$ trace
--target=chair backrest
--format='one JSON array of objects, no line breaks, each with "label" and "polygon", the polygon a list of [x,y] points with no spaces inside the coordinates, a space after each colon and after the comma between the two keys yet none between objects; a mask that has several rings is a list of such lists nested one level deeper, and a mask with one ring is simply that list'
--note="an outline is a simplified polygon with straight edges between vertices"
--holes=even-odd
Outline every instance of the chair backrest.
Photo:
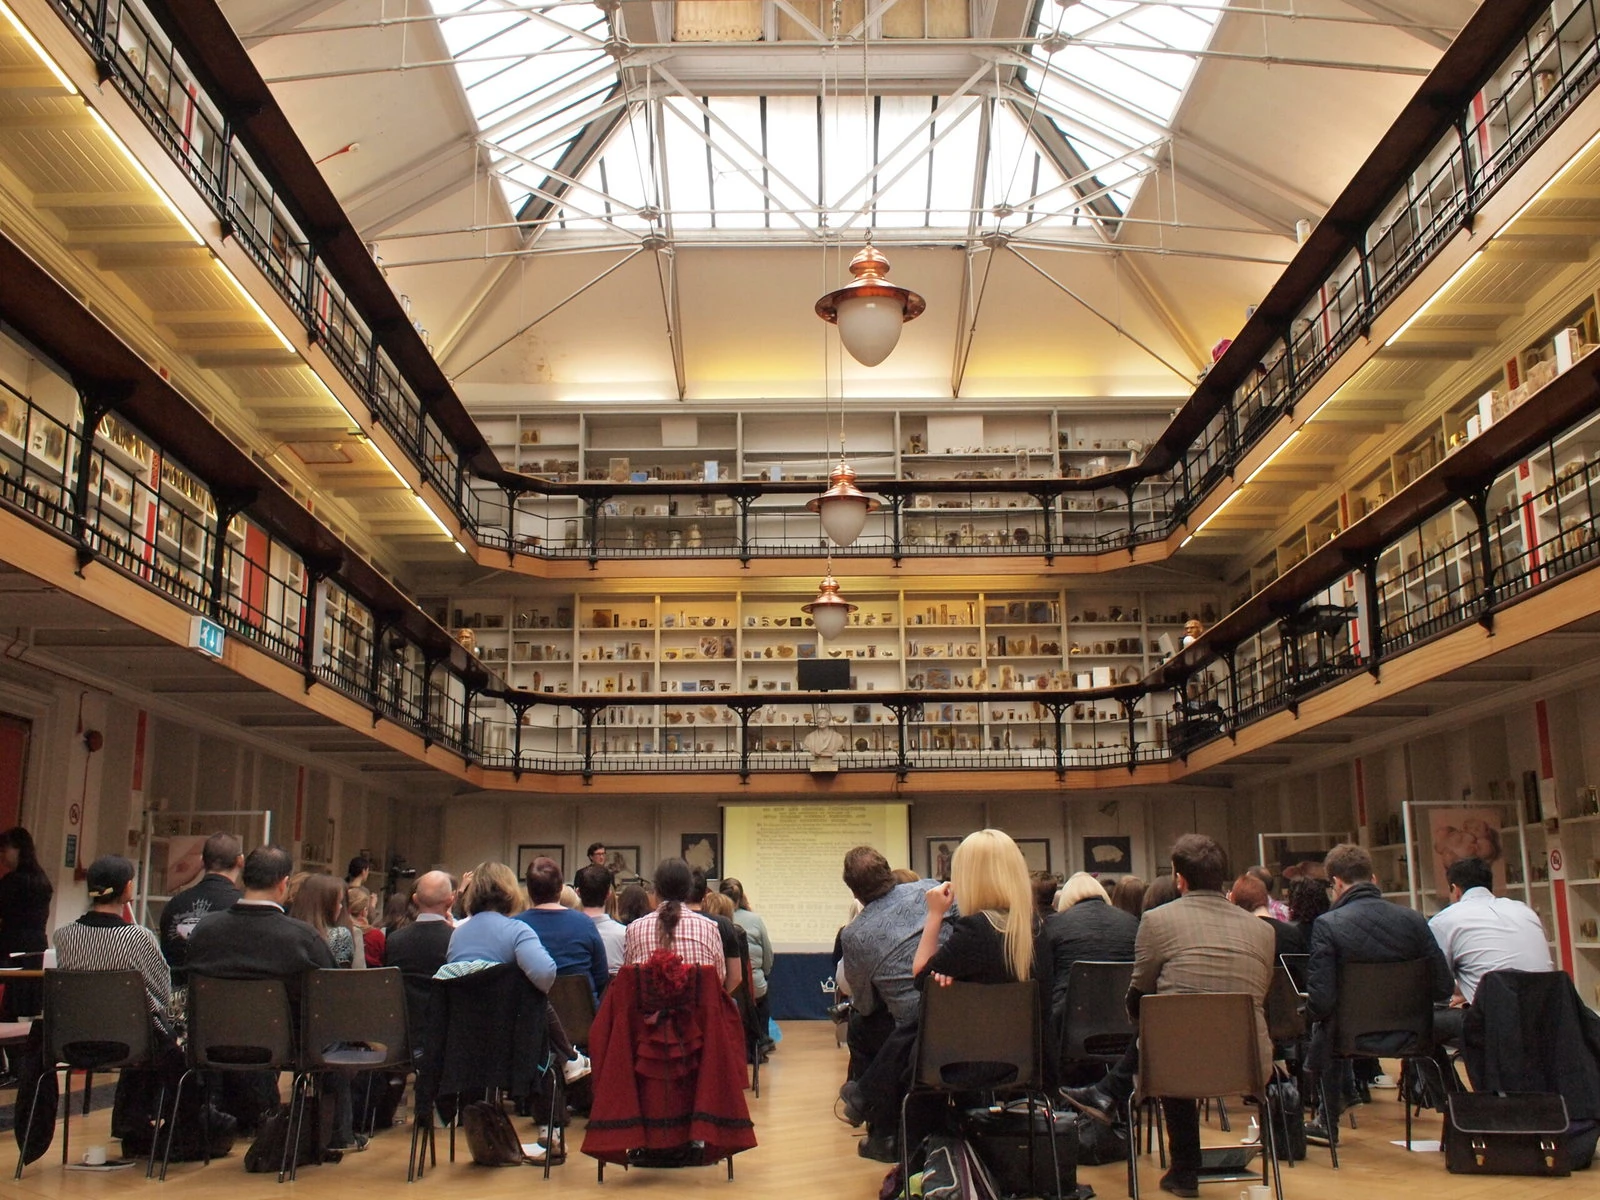
[{"label": "chair backrest", "polygon": [[1387,1054],[1427,1055],[1433,1048],[1432,1028],[1433,1014],[1428,963],[1423,959],[1389,963],[1344,963],[1338,968],[1334,1052],[1345,1057],[1370,1054],[1362,1039],[1385,1034],[1403,1036],[1403,1046],[1396,1039],[1389,1042]]},{"label": "chair backrest", "polygon": [[1132,962],[1077,961],[1069,968],[1060,1036],[1060,1058],[1063,1063],[1089,1061],[1112,1062],[1120,1058],[1137,1034],[1137,1027],[1127,1016],[1127,997],[1133,970]]},{"label": "chair backrest", "polygon": [[1265,1013],[1269,1035],[1276,1044],[1297,1041],[1305,1035],[1307,1026],[1302,997],[1288,969],[1281,964],[1274,969],[1273,979],[1265,1001]]},{"label": "chair backrest", "polygon": [[67,1063],[79,1069],[113,1069],[149,1063],[152,1052],[152,1021],[144,979],[138,970],[109,971],[46,970],[43,979],[44,1029],[48,1056],[53,1063]]},{"label": "chair backrest", "polygon": [[1295,990],[1302,996],[1307,995],[1310,954],[1306,953],[1285,953],[1278,956],[1280,965],[1287,973]]},{"label": "chair backrest", "polygon": [[1179,993],[1144,996],[1140,1003],[1140,1093],[1151,1097],[1200,1098],[1257,1093],[1267,1075],[1260,1059],[1254,999],[1246,993]]},{"label": "chair backrest", "polygon": [[557,976],[548,993],[549,1004],[556,1014],[570,1041],[576,1046],[585,1046],[589,1043],[590,1032],[596,1011],[592,985],[587,974],[579,975]]},{"label": "chair backrest", "polygon": [[190,973],[188,986],[189,1024],[187,1054],[190,1067],[222,1070],[291,1070],[295,1067],[294,1032],[288,989],[282,979],[238,980],[202,976]]},{"label": "chair backrest", "polygon": [[1037,984],[1030,981],[998,984],[956,982],[947,986],[929,985],[925,990],[921,1007],[920,1030],[914,1078],[916,1086],[928,1089],[1039,1089],[1042,1085],[1040,1018]]},{"label": "chair backrest", "polygon": [[475,1095],[496,1089],[512,1095],[530,1095],[548,1052],[546,1017],[548,1009],[546,995],[539,991],[516,964],[500,964],[437,983],[429,1053],[438,1067],[434,1076],[441,1094]]},{"label": "chair backrest", "polygon": [[[392,1069],[411,1066],[403,973],[398,968],[336,969],[317,969],[306,973],[301,1008],[302,1027],[301,1046],[303,1065],[309,1068],[357,1065],[367,1069]],[[364,1044],[366,1050],[350,1049]]]}]

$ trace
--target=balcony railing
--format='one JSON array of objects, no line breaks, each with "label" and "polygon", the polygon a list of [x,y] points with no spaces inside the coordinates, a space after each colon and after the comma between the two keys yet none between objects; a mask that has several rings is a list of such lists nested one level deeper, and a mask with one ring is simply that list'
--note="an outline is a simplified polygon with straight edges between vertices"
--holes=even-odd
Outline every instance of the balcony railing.
[{"label": "balcony railing", "polygon": [[[1456,112],[1429,112],[1428,102],[1414,101],[1401,120],[1436,136],[1399,179],[1391,172],[1378,190],[1360,178],[1340,201],[1376,213],[1357,228],[1341,229],[1338,253],[1308,243],[1285,276],[1304,277],[1295,268],[1306,255],[1332,263],[1290,303],[1275,306],[1295,314],[1274,329],[1266,312],[1256,314],[1190,400],[1180,424],[1198,431],[1178,445],[1171,430],[1140,465],[1106,477],[995,485],[990,491],[1038,507],[1039,536],[1007,544],[1006,552],[1045,556],[1087,554],[1163,540],[1168,537],[1377,318],[1455,232],[1465,225],[1600,78],[1600,45],[1595,0],[1559,0],[1555,3],[1484,5],[1435,72],[1472,79],[1471,96]],[[296,216],[299,199],[256,161],[173,40],[139,0],[53,0],[55,6],[215,213],[226,235],[236,238],[341,374],[470,533],[484,545],[542,558],[628,559],[640,551],[609,531],[603,499],[586,508],[577,547],[550,530],[520,528],[510,511],[529,497],[569,495],[558,485],[503,470],[486,474],[423,402],[424,388],[396,366],[346,285],[319,255],[316,242]],[[812,556],[818,545],[815,524],[795,519],[768,535],[740,527],[694,545],[652,546],[656,556],[748,559],[754,556]],[[1142,481],[1153,495],[1152,503],[1121,501],[1123,522],[1087,537],[1048,517],[1069,508],[1068,496],[1123,492]],[[903,511],[852,551],[858,556],[896,557],[949,552],[949,543],[919,544]],[[756,484],[707,483],[694,488],[696,495],[744,502],[779,493]],[[1487,36],[1499,41],[1494,54],[1479,49]],[[506,502],[488,499],[503,488]]]}]

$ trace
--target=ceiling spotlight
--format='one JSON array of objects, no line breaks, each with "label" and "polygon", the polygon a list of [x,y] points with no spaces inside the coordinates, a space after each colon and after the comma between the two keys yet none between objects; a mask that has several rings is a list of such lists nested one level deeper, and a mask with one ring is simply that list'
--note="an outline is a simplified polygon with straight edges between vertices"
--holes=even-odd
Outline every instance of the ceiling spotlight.
[{"label": "ceiling spotlight", "polygon": [[831,576],[831,566],[829,572],[820,582],[818,595],[812,602],[801,606],[802,611],[812,617],[815,628],[824,637],[831,640],[841,635],[847,627],[849,615],[856,610],[857,606],[846,601],[839,593],[839,583]]},{"label": "ceiling spotlight", "polygon": [[830,475],[828,491],[806,503],[808,510],[819,514],[824,531],[834,545],[842,548],[850,545],[858,538],[864,527],[868,514],[882,507],[879,501],[859,490],[855,485],[856,473],[842,457]]},{"label": "ceiling spotlight", "polygon": [[902,324],[921,316],[927,306],[924,298],[906,288],[886,281],[890,267],[887,259],[869,243],[851,261],[849,268],[853,278],[851,282],[819,299],[814,306],[817,316],[838,326],[843,345],[859,363],[869,367],[879,365],[897,346]]}]

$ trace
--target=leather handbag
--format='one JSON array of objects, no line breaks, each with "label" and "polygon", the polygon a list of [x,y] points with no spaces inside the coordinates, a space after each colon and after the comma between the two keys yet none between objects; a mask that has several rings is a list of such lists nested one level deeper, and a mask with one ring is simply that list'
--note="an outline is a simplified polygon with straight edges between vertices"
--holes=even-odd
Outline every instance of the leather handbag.
[{"label": "leather handbag", "polygon": [[1564,1098],[1554,1093],[1452,1093],[1448,1097],[1442,1144],[1448,1172],[1462,1174],[1565,1176],[1570,1174],[1567,1135],[1569,1122]]}]

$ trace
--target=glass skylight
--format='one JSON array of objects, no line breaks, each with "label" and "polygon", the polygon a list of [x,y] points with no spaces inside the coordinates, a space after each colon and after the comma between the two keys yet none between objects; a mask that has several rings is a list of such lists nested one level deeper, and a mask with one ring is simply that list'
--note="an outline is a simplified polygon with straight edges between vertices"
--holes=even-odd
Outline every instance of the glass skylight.
[{"label": "glass skylight", "polygon": [[[771,230],[812,242],[820,229],[928,231],[934,238],[964,239],[973,229],[1021,232],[1115,221],[1160,159],[1159,149],[1221,12],[1130,0],[1039,1],[1026,28],[1032,40],[1019,45],[1020,77],[996,89],[994,75],[982,75],[983,90],[961,95],[956,77],[944,93],[908,94],[875,76],[870,115],[859,100],[860,53],[847,39],[837,57],[843,95],[794,79],[765,95],[719,94],[709,87],[691,99],[650,66],[652,56],[673,69],[672,55],[628,56],[599,6],[569,0],[431,0],[498,181],[517,216],[564,231],[638,238],[655,229],[681,237]],[[719,60],[759,74],[763,47],[742,43],[751,27],[746,13],[734,29],[681,44],[688,56],[719,40]],[[921,16],[897,38],[885,16],[873,52],[911,45],[928,25]],[[776,10],[762,28],[790,43],[812,37]],[[846,0],[842,28],[860,20],[861,0]],[[827,25],[828,5],[812,3],[800,9]],[[918,0],[899,0],[910,12],[936,11]]]}]

